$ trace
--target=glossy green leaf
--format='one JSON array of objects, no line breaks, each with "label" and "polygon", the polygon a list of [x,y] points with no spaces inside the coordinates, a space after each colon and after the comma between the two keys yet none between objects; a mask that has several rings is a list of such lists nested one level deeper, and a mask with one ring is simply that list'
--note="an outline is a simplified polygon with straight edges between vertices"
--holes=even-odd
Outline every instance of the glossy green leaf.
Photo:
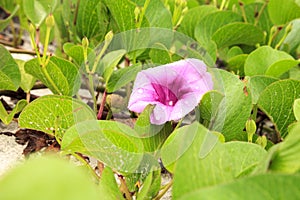
[{"label": "glossy green leaf", "polygon": [[231,11],[217,11],[219,12],[214,12],[207,15],[195,26],[195,38],[199,41],[203,41],[203,42],[211,40],[211,39],[213,35],[217,30],[225,25],[235,22],[239,22],[242,21],[242,17],[238,14]]},{"label": "glossy green leaf", "polygon": [[13,11],[14,10],[16,6],[14,1],[8,0],[1,0],[0,2],[0,6],[4,11],[8,13]]},{"label": "glossy green leaf", "polygon": [[0,118],[3,123],[7,125],[13,120],[15,114],[21,112],[26,105],[27,105],[27,101],[23,99],[24,100],[19,100],[18,102],[10,113],[8,114],[3,105],[1,101],[0,104]]},{"label": "glossy green leaf", "polygon": [[261,110],[264,111],[275,125],[276,130],[280,133],[281,137],[285,137],[287,134],[287,127],[296,120],[293,113],[293,106],[294,100],[300,98],[300,82],[295,80],[282,80],[274,83],[265,88],[266,89],[262,92],[258,101],[258,105]]},{"label": "glossy green leaf", "polygon": [[27,17],[34,25],[38,27],[42,24],[46,17],[54,11],[58,5],[58,0],[23,0],[23,6],[24,12]]},{"label": "glossy green leaf", "polygon": [[102,200],[123,199],[123,196],[119,189],[118,185],[115,178],[113,171],[107,165],[102,172],[101,174],[101,178],[99,182],[99,188],[100,194],[102,194],[101,198]]},{"label": "glossy green leaf", "polygon": [[50,95],[46,96],[40,97],[29,104],[23,111],[20,115],[19,120],[20,127],[32,129],[42,131],[51,135],[55,133],[59,136],[62,136],[66,130],[74,124],[82,121],[96,119],[96,117],[94,113],[86,104],[81,101],[74,99],[70,97],[54,95]]},{"label": "glossy green leaf", "polygon": [[212,118],[213,118],[217,115],[218,111],[218,107],[222,100],[224,96],[220,92],[216,91],[212,90],[214,91],[210,91],[203,95],[203,96],[200,102],[199,109],[200,119],[205,120],[204,124],[210,122]]},{"label": "glossy green leaf", "polygon": [[[150,1],[145,13],[145,18],[149,21],[150,27],[158,27],[172,29],[172,18],[171,14],[167,8],[164,5],[162,1]],[[144,1],[143,4],[144,6]]]},{"label": "glossy green leaf", "polygon": [[142,68],[143,67],[139,64],[137,64],[124,68],[123,68],[113,72],[110,78],[106,87],[107,91],[108,92],[112,92],[116,91],[130,82],[134,80],[137,74]]},{"label": "glossy green leaf", "polygon": [[144,182],[142,187],[137,196],[137,200],[152,200],[158,193],[160,189],[161,181],[161,172],[159,169],[158,171],[154,171],[149,173]]},{"label": "glossy green leaf", "polygon": [[[77,45],[70,43],[65,43],[63,46],[63,48],[64,52],[74,60],[78,67],[82,67],[84,64],[83,47],[79,45]],[[93,50],[90,48],[89,47],[87,51],[88,57],[89,58],[95,58]],[[90,67],[93,63],[89,63]]]},{"label": "glossy green leaf", "polygon": [[107,27],[109,22],[109,18],[107,8],[104,6],[103,1],[99,0],[91,0],[87,1],[80,1],[78,9],[77,19],[76,23],[76,27],[77,33],[81,40],[84,36],[90,39],[96,39],[98,43],[99,42],[103,40],[105,35],[107,31]]},{"label": "glossy green leaf", "polygon": [[296,19],[292,21],[291,20],[292,28],[290,32],[289,32],[284,41],[281,47],[281,49],[290,53],[294,53],[299,45],[300,45],[300,35],[298,34],[300,30],[300,19]]},{"label": "glossy green leaf", "polygon": [[85,155],[91,156],[99,160],[108,166],[114,169],[125,173],[129,172],[133,173],[137,170],[143,158],[143,145],[138,136],[136,132],[128,126],[124,124],[114,121],[101,121],[91,120],[84,122],[75,124],[75,125],[68,129],[63,138],[61,145],[62,150],[68,153],[75,152],[79,152]]},{"label": "glossy green leaf", "polygon": [[267,76],[258,75],[256,76],[249,77],[248,81],[248,85],[247,86],[250,90],[250,92],[252,96],[252,104],[257,104],[257,102],[261,94],[267,86],[268,86],[274,82],[280,80],[275,78]]},{"label": "glossy green leaf", "polygon": [[281,25],[286,23],[292,20],[300,17],[300,6],[299,1],[297,4],[297,0],[270,0],[268,4],[268,10],[270,18],[274,24]]},{"label": "glossy green leaf", "polygon": [[[244,128],[246,122],[250,115],[252,107],[251,99],[251,95],[244,91],[245,85],[238,77],[224,70],[212,69],[211,72],[213,77],[214,85],[214,89],[221,93],[224,97],[218,106],[217,103],[211,104],[217,107],[212,108],[216,114],[211,118],[208,126],[210,130],[221,132],[225,136],[226,140],[232,140],[239,137],[240,133]],[[200,108],[201,111],[201,105]]]},{"label": "glossy green leaf", "polygon": [[[268,11],[269,10],[265,7],[264,9],[263,7],[265,3],[264,1],[258,2],[259,1],[254,1],[250,3],[245,5],[244,7],[248,23],[254,24],[256,23],[258,27],[262,30],[267,32],[269,35],[269,32],[273,24],[270,19]],[[260,11],[261,13],[259,19],[258,18],[258,16],[257,16]],[[262,12],[261,11],[261,9],[263,9]],[[240,13],[242,14],[241,11]],[[258,21],[256,20],[258,19]]]},{"label": "glossy green leaf", "polygon": [[40,80],[55,94],[60,94],[70,96],[76,94],[79,89],[81,83],[79,71],[77,67],[72,63],[64,59],[59,58],[55,56],[52,56],[47,66],[45,68],[45,72],[39,64],[38,60],[36,59],[31,60],[25,63],[25,71]]},{"label": "glossy green leaf", "polygon": [[245,76],[244,72],[244,68],[245,60],[247,59],[248,55],[246,54],[242,54],[234,56],[227,60],[227,62],[228,62],[226,67],[231,71],[235,72],[235,74],[236,74],[243,77],[244,76]]},{"label": "glossy green leaf", "polygon": [[277,144],[278,147],[272,147],[276,150],[274,152],[270,151],[272,156],[270,161],[269,159],[269,165],[268,169],[272,171],[287,173],[294,173],[300,170],[300,163],[299,159],[300,153],[300,149],[299,145],[300,137],[299,130],[300,132],[300,123],[297,123],[292,125],[291,129],[289,131],[288,135],[282,143]]},{"label": "glossy green leaf", "polygon": [[293,110],[295,117],[297,121],[300,121],[300,99],[296,99],[294,102],[293,106]]},{"label": "glossy green leaf", "polygon": [[[91,178],[82,170],[67,161],[57,157],[46,157],[44,156],[31,159],[13,169],[2,177],[0,183],[0,199],[13,200],[21,199],[26,200],[36,200],[40,199],[49,200],[80,200],[84,199],[95,200],[103,198],[102,194],[97,191],[96,186],[91,180]],[[15,188],[21,188],[16,192]]]},{"label": "glossy green leaf", "polygon": [[156,43],[151,49],[149,53],[149,55],[153,63],[158,64],[164,64],[171,63],[172,61],[172,57],[167,47],[160,43]]},{"label": "glossy green leaf", "polygon": [[266,155],[266,151],[258,145],[244,142],[235,142],[221,143],[216,135],[210,132],[203,126],[196,122],[189,126],[181,128],[171,134],[162,149],[162,160],[164,164],[171,159],[176,162],[175,164],[173,193],[173,198],[178,198],[185,194],[193,191],[193,190],[212,186],[229,182],[235,179],[235,178],[247,175],[246,170],[249,174],[249,170],[258,164],[261,159]]},{"label": "glossy green leaf", "polygon": [[18,89],[21,79],[21,77],[19,69],[17,64],[14,60],[10,53],[6,49],[4,46],[0,45],[0,78],[1,76],[0,83],[0,90],[12,90],[14,91]]},{"label": "glossy green leaf", "polygon": [[164,142],[173,130],[171,123],[167,123],[163,125],[159,125],[151,124],[150,121],[150,116],[154,107],[152,106],[147,106],[144,110],[139,116],[135,124],[134,129],[139,135],[144,146],[144,151],[149,152],[155,152],[159,150]]},{"label": "glossy green leaf", "polygon": [[299,62],[295,60],[294,59],[293,57],[286,53],[285,52],[274,49],[268,46],[262,46],[257,49],[249,54],[249,55],[245,62],[245,73],[247,76],[260,75],[268,75],[276,77],[280,77],[282,74],[298,64]]},{"label": "glossy green leaf", "polygon": [[183,33],[188,36],[193,38],[195,37],[194,34],[196,26],[195,25],[199,23],[205,16],[211,13],[213,13],[217,11],[216,7],[209,5],[202,5],[204,6],[199,6],[191,9],[186,13],[178,29],[178,31]]},{"label": "glossy green leaf", "polygon": [[123,57],[125,55],[126,51],[121,49],[121,50],[114,51],[110,52],[107,54],[102,58],[97,66],[96,71],[101,77],[102,75],[107,84],[115,68]]},{"label": "glossy green leaf", "polygon": [[239,22],[235,22],[224,26],[216,31],[213,35],[212,38],[216,43],[218,47],[218,48],[222,48],[230,46],[240,44],[251,45],[253,46],[259,43],[262,43],[264,39],[264,33],[258,28],[253,25],[245,23]]},{"label": "glossy green leaf", "polygon": [[1,31],[7,27],[14,16],[16,14],[20,7],[21,6],[17,5],[7,18],[3,19],[0,20],[0,31]]},{"label": "glossy green leaf", "polygon": [[300,176],[298,175],[267,174],[257,176],[249,177],[237,180],[237,181],[222,185],[201,189],[202,188],[196,189],[189,193],[185,193],[179,200],[192,199],[199,199],[208,200],[223,199],[228,197],[232,200],[237,200],[244,199],[242,200],[265,199],[286,199],[287,197],[291,199],[300,199],[300,193],[297,186],[300,181]]},{"label": "glossy green leaf", "polygon": [[19,68],[21,75],[21,81],[20,86],[24,91],[24,92],[28,93],[32,88],[34,85],[36,81],[36,78],[35,78],[31,75],[25,72],[24,65],[25,65],[25,61],[21,60],[15,60],[19,67]]},{"label": "glossy green leaf", "polygon": [[115,21],[118,26],[120,32],[128,30],[135,29],[136,28],[134,11],[136,6],[135,5],[135,4],[128,0],[113,0],[115,1],[108,0],[104,0],[105,5],[107,6],[111,14]]}]

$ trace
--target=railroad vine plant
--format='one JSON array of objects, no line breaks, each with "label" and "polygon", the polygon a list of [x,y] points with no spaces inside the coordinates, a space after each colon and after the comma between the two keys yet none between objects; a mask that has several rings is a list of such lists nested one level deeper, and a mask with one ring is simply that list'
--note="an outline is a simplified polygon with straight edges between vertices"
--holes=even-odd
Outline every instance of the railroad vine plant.
[{"label": "railroad vine plant", "polygon": [[[159,199],[163,198],[182,199],[274,199],[299,198],[300,170],[300,70],[299,66],[300,46],[300,3],[294,0],[86,0],[0,0],[0,7],[4,17],[0,22],[0,28],[3,33],[11,30],[12,40],[0,46],[0,95],[19,94],[23,97],[10,96],[16,103],[10,111],[1,101],[0,106],[0,118],[3,124],[9,124],[15,119],[21,129],[40,131],[54,139],[58,147],[56,151],[43,150],[31,155],[23,163],[0,178],[0,199],[82,199]],[[31,94],[39,87],[47,88],[52,94],[40,96]],[[20,53],[32,55],[30,60],[18,60],[15,55]],[[24,49],[22,43],[28,37],[32,48]],[[169,175],[168,181],[161,178]]]}]

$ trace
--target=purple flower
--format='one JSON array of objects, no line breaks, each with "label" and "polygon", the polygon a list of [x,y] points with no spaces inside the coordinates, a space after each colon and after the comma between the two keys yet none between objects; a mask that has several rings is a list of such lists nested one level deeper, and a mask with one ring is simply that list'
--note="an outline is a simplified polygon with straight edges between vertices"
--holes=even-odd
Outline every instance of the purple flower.
[{"label": "purple flower", "polygon": [[146,106],[150,104],[155,105],[153,112],[150,117],[151,123],[159,125],[172,120],[179,120],[195,108],[200,101],[204,93],[213,89],[213,84],[211,76],[206,70],[206,66],[202,61],[195,59],[185,59],[187,60],[182,60],[172,63],[144,70],[138,73],[134,85],[133,90],[128,103],[128,109],[135,112],[140,113],[143,111]]}]

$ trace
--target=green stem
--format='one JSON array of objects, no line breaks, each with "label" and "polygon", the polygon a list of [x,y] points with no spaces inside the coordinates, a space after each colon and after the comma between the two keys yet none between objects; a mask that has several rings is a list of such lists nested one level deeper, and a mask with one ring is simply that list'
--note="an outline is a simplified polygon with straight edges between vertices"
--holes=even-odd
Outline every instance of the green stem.
[{"label": "green stem", "polygon": [[97,113],[97,100],[95,94],[94,87],[93,74],[89,73],[88,76],[89,82],[90,92],[92,96],[93,102],[93,108],[95,113]]},{"label": "green stem", "polygon": [[[41,59],[40,53],[35,39],[34,37],[34,33],[32,32],[30,32],[30,35],[31,43],[33,47],[37,57],[38,61],[40,65],[42,64]],[[33,26],[33,25],[30,26],[32,26],[31,31],[34,31],[32,30]]]},{"label": "green stem", "polygon": [[256,18],[255,17],[255,21],[254,25],[256,26],[257,25],[262,14],[266,7],[269,2],[269,0],[266,0],[262,7],[261,8]]},{"label": "green stem", "polygon": [[99,177],[96,173],[94,169],[90,166],[88,162],[79,155],[76,153],[71,153],[71,155],[72,155],[79,161],[83,164],[91,171],[93,175],[96,179],[97,180],[99,180]]},{"label": "green stem", "polygon": [[158,200],[161,199],[170,188],[173,184],[173,180],[171,180],[168,184],[164,186],[164,188],[154,199],[154,200]]},{"label": "green stem", "polygon": [[240,7],[242,14],[243,18],[246,23],[249,22],[247,20],[246,13],[244,7],[244,3],[240,1],[239,2]]},{"label": "green stem", "polygon": [[46,66],[43,66],[42,64],[41,68],[43,73],[46,77],[46,78],[54,88],[57,93],[61,95],[62,95],[59,89],[56,85],[55,83],[50,76],[47,70],[46,71]]},{"label": "green stem", "polygon": [[257,117],[258,108],[257,104],[254,104],[253,107],[253,112],[251,118],[251,120],[252,118],[255,122]]},{"label": "green stem", "polygon": [[45,65],[47,54],[48,47],[49,43],[51,28],[49,27],[47,27],[46,32],[46,34],[44,48],[42,60],[42,64]]},{"label": "green stem", "polygon": [[292,24],[288,24],[288,25],[285,29],[283,37],[281,39],[275,47],[275,49],[279,49],[279,48],[282,44],[288,35],[292,28]]},{"label": "green stem", "polygon": [[221,12],[224,8],[227,0],[222,0],[220,7]]},{"label": "green stem", "polygon": [[137,29],[140,29],[142,24],[143,19],[145,14],[145,12],[150,2],[150,0],[146,0],[142,9],[140,17],[137,25]]}]

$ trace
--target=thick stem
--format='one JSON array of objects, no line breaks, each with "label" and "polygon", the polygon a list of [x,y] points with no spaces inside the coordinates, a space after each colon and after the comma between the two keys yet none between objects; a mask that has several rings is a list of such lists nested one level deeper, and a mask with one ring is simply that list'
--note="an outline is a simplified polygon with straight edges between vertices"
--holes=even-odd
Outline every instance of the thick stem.
[{"label": "thick stem", "polygon": [[106,100],[107,94],[106,89],[103,93],[102,99],[99,110],[97,115],[97,119],[100,120],[103,114],[104,107],[106,102]]}]

